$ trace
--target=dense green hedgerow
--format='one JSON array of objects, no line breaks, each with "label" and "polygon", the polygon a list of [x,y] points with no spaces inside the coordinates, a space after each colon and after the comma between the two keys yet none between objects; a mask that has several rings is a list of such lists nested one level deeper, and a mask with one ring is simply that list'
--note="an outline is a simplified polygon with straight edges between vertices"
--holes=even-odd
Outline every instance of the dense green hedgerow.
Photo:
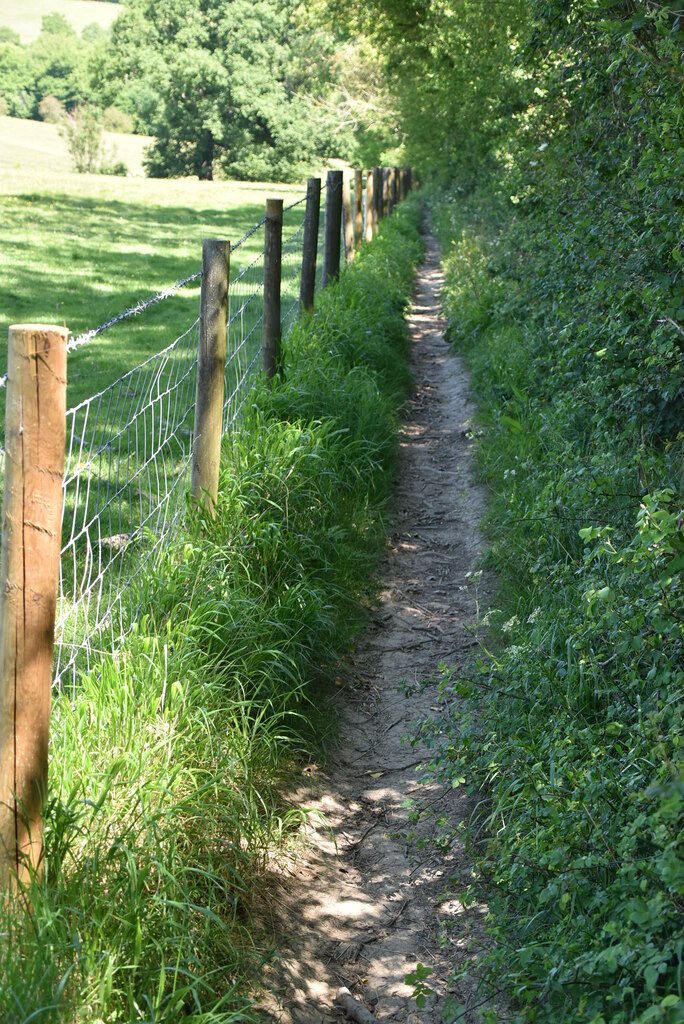
[{"label": "dense green hedgerow", "polygon": [[[516,214],[485,190],[467,201],[445,202],[435,211],[445,245],[450,339],[470,362],[483,433],[477,450],[481,472],[491,491],[488,562],[501,576],[500,611],[489,613],[490,639],[468,677],[456,680],[447,669],[442,685],[445,713],[423,728],[437,749],[433,768],[447,778],[466,778],[474,791],[488,793],[486,816],[472,830],[479,838],[478,873],[489,898],[493,948],[488,957],[491,984],[505,987],[520,1020],[615,1022],[683,1021],[684,805],[682,691],[684,680],[684,536],[682,532],[681,347],[658,325],[655,292],[646,298],[642,281],[658,274],[658,249],[643,248],[638,269],[629,271],[626,249],[613,234],[600,271],[590,258],[594,241],[585,228],[594,208],[591,194],[558,217],[549,181],[546,196],[536,193],[536,210]],[[601,203],[625,203],[619,176],[603,189]]]},{"label": "dense green hedgerow", "polygon": [[483,434],[478,449],[481,472],[490,489],[489,562],[500,576],[499,612],[491,612],[488,645],[466,679],[456,680],[447,669],[442,688],[447,713],[424,728],[438,748],[434,768],[487,794],[485,819],[472,828],[479,840],[478,871],[491,905],[490,983],[506,989],[519,1020],[558,1022],[675,1022],[684,1020],[684,774],[682,706],[684,679],[684,540],[681,486],[684,373],[681,208],[682,138],[681,19],[669,5],[549,1],[535,4],[537,27],[521,58],[537,85],[534,101],[509,129],[508,164],[469,195],[457,190],[437,205],[436,218],[444,245],[451,341],[470,361]]},{"label": "dense green hedgerow", "polygon": [[4,1024],[57,1021],[191,1021],[213,1024],[255,1019],[246,994],[258,956],[250,936],[249,908],[266,855],[300,822],[300,812],[286,804],[281,785],[300,758],[319,752],[334,730],[326,702],[325,675],[345,650],[362,617],[360,601],[371,592],[370,568],[383,540],[383,517],[396,447],[396,421],[407,383],[404,310],[419,252],[419,207],[409,200],[384,226],[380,235],[318,300],[316,316],[295,328],[288,339],[285,381],[257,389],[245,423],[225,440],[216,519],[190,512],[186,532],[166,553],[155,578],[144,582],[144,610],[124,648],[81,682],[75,694],[59,694],[54,705],[44,876],[0,908],[0,1018]]}]

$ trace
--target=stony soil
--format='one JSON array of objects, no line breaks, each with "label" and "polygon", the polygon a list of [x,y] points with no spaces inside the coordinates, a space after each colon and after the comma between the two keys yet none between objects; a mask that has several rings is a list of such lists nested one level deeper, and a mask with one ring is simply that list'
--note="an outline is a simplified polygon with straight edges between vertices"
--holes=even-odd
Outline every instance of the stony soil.
[{"label": "stony soil", "polygon": [[[334,996],[342,985],[380,1021],[441,1024],[445,999],[450,997],[472,1008],[479,1000],[473,979],[450,984],[453,967],[476,959],[484,943],[481,904],[465,908],[454,895],[469,882],[470,860],[462,839],[453,840],[446,853],[435,844],[442,814],[454,825],[467,821],[473,806],[463,790],[422,781],[428,750],[408,742],[416,723],[436,709],[438,664],[461,667],[472,655],[473,633],[487,580],[472,581],[482,546],[477,532],[485,498],[472,479],[471,409],[466,372],[445,341],[440,305],[442,279],[437,245],[427,232],[425,261],[418,272],[410,320],[414,389],[408,403],[401,436],[401,464],[394,505],[394,528],[382,576],[382,592],[370,626],[357,645],[347,682],[337,695],[343,707],[339,750],[324,772],[313,765],[300,801],[324,818],[311,817],[305,849],[271,872],[266,914],[278,942],[278,953],[265,974],[264,1017],[290,1024],[321,1024],[346,1019]],[[427,981],[434,993],[419,1010],[404,977],[419,962],[433,969]]]}]

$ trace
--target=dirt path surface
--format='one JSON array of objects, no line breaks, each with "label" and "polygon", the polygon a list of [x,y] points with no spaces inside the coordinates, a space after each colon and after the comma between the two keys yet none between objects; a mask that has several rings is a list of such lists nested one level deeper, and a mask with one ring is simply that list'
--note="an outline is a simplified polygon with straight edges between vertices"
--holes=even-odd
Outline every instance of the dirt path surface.
[{"label": "dirt path surface", "polygon": [[[339,750],[327,771],[313,770],[302,803],[324,815],[329,830],[312,821],[307,849],[273,877],[269,909],[275,933],[281,936],[278,954],[263,980],[268,990],[262,1006],[266,1018],[294,1024],[320,1024],[346,1019],[334,996],[342,985],[380,1021],[439,1024],[447,997],[469,1006],[476,1001],[472,981],[449,986],[453,966],[472,958],[483,943],[482,906],[463,907],[453,893],[466,886],[471,865],[461,840],[452,841],[446,852],[438,847],[440,815],[447,815],[452,825],[467,819],[472,808],[464,791],[421,782],[420,764],[430,757],[425,747],[407,743],[416,723],[436,707],[438,663],[460,667],[472,653],[476,594],[470,577],[482,549],[476,528],[483,510],[483,497],[471,480],[470,406],[465,371],[446,345],[440,308],[441,274],[437,245],[427,233],[425,261],[418,273],[410,317],[414,387],[404,419],[391,544],[382,575],[383,589],[372,623],[358,643],[350,673],[356,684],[339,691],[345,704]],[[419,961],[433,970],[426,982],[434,992],[419,1010],[404,979]]]}]

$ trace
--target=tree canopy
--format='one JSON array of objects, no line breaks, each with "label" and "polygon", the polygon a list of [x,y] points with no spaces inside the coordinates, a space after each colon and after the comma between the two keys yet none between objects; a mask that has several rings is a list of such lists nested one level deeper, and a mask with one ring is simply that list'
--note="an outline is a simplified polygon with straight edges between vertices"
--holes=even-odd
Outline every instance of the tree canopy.
[{"label": "tree canopy", "polygon": [[333,87],[324,70],[334,50],[332,38],[317,29],[314,40],[304,25],[297,2],[269,0],[128,0],[112,29],[112,43],[97,82],[106,100],[136,109],[157,139],[149,159],[150,173],[161,176],[191,173],[209,179],[218,168],[227,176],[300,180],[316,160],[349,155],[354,144],[351,132],[340,125],[321,101]]}]

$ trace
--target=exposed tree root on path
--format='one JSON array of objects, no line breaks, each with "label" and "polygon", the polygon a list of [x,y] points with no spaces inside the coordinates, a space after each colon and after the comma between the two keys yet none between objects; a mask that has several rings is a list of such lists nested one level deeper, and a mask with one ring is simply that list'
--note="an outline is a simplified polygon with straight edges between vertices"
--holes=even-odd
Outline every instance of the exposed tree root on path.
[{"label": "exposed tree root on path", "polygon": [[[451,824],[467,821],[473,806],[463,790],[419,783],[429,750],[406,743],[414,725],[435,707],[438,665],[462,666],[473,650],[472,628],[477,616],[475,588],[470,577],[481,550],[477,529],[484,498],[471,480],[470,406],[465,371],[446,345],[439,303],[442,280],[437,245],[428,234],[425,261],[419,271],[410,317],[414,385],[402,430],[399,481],[396,491],[392,541],[382,576],[383,590],[372,623],[358,644],[350,672],[359,685],[340,690],[344,705],[340,747],[328,772],[314,771],[301,802],[324,816],[327,828],[312,818],[306,849],[286,868],[272,874],[268,909],[280,951],[267,973],[263,1011],[268,1018],[298,1024],[321,1024],[345,1019],[344,1007],[334,999],[342,986],[379,1021],[439,1023],[447,996],[467,1005],[477,1002],[472,981],[450,988],[449,979],[454,966],[476,957],[484,942],[483,906],[463,907],[454,894],[468,885],[470,862],[461,839],[439,846],[439,815],[447,815]],[[426,980],[433,992],[419,1011],[404,978],[420,962],[433,970]]]}]

